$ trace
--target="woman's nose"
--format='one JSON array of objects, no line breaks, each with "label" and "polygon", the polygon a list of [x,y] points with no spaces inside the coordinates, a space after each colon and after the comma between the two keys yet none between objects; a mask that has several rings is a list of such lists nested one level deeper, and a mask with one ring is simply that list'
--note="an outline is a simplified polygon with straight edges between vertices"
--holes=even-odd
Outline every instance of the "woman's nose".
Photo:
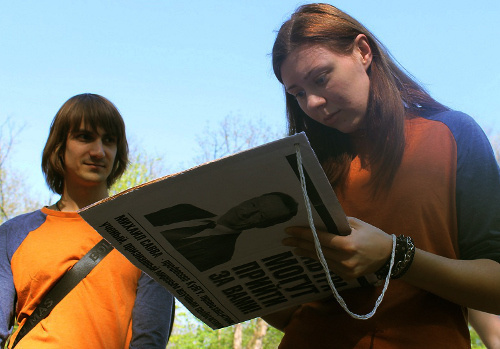
[{"label": "woman's nose", "polygon": [[307,105],[308,109],[314,109],[325,104],[326,102],[325,98],[324,98],[321,96],[313,94],[309,94],[307,98]]}]

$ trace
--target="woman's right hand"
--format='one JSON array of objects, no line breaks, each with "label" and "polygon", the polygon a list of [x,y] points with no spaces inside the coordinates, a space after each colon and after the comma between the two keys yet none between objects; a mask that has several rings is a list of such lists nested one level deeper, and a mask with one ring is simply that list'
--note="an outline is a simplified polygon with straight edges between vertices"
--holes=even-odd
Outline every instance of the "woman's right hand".
[{"label": "woman's right hand", "polygon": [[[379,229],[356,218],[348,217],[348,222],[351,227],[351,234],[345,236],[335,235],[325,231],[317,230],[317,234],[322,248],[323,253],[330,270],[346,280],[357,278],[377,271],[387,260],[390,257],[392,249],[392,237]],[[289,227],[284,230],[290,237],[284,239],[283,244],[287,246],[291,246],[296,248],[294,252],[298,255],[318,259],[311,229],[304,227]]]}]

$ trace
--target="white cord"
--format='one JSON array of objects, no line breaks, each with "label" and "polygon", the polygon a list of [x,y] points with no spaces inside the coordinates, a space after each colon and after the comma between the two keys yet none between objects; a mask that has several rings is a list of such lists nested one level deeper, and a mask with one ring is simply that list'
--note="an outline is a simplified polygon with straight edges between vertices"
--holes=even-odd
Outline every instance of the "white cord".
[{"label": "white cord", "polygon": [[388,274],[387,274],[383,289],[376,302],[372,311],[364,315],[355,314],[349,310],[343,298],[339,294],[331,278],[330,272],[322,251],[321,245],[319,241],[313,220],[311,207],[309,198],[308,197],[304,174],[302,164],[300,145],[295,143],[298,169],[299,169],[301,185],[308,216],[309,225],[313,233],[316,250],[317,255],[325,273],[329,284],[337,301],[350,316],[356,319],[365,320],[371,318],[375,313],[378,307],[382,301],[389,284],[390,277],[394,263],[395,255],[396,237],[393,233],[392,237],[392,246],[391,259]]}]

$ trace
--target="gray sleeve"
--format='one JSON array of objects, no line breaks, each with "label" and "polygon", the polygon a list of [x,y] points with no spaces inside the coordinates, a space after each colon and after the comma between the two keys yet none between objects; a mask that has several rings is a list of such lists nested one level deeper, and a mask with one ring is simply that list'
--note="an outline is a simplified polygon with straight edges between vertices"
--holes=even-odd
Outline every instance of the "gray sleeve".
[{"label": "gray sleeve", "polygon": [[163,349],[166,347],[173,323],[173,319],[175,312],[175,302],[172,294],[146,274],[143,271],[138,282],[137,295],[132,314],[132,339],[130,345],[130,349],[152,348],[159,348]]},{"label": "gray sleeve", "polygon": [[476,122],[466,114],[451,111],[443,113],[442,117],[454,136],[457,146],[456,204],[458,224],[458,239],[460,254],[460,259],[473,259],[486,258],[500,262],[500,170],[489,140]]}]

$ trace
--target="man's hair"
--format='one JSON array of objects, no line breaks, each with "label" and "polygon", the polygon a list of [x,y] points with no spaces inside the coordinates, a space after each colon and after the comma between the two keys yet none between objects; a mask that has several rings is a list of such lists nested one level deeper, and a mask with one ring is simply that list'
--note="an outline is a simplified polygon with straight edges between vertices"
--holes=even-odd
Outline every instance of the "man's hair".
[{"label": "man's hair", "polygon": [[117,151],[112,170],[107,180],[107,186],[108,188],[122,175],[126,168],[128,163],[128,145],[126,137],[124,121],[114,104],[107,99],[97,94],[85,93],[72,97],[64,103],[55,116],[50,127],[49,135],[42,154],[42,170],[49,188],[56,193],[62,195],[64,184],[65,169],[64,164],[64,157],[68,135],[79,130],[83,121],[85,127],[90,127],[94,132],[100,127],[108,134],[116,139],[117,145]]},{"label": "man's hair", "polygon": [[283,216],[274,218],[274,219],[263,222],[256,225],[257,228],[264,228],[288,221],[297,214],[298,210],[298,203],[291,196],[281,192],[272,192],[261,195],[261,197],[268,196],[275,196],[279,197],[288,210],[287,214]]},{"label": "man's hair", "polygon": [[[372,180],[376,190],[390,186],[395,173],[400,164],[405,146],[404,129],[405,118],[417,115],[424,115],[446,110],[447,108],[433,99],[409,74],[399,67],[382,43],[358,21],[333,6],[326,4],[311,4],[300,6],[281,27],[277,35],[272,52],[273,73],[282,84],[281,68],[283,63],[292,51],[303,45],[320,45],[340,55],[350,55],[354,47],[355,40],[359,34],[365,35],[374,57],[367,72],[370,80],[370,86],[368,106],[363,127],[367,130],[366,135],[373,145],[368,155],[372,173]],[[310,118],[303,112],[294,96],[285,92],[289,135],[304,131],[307,135],[333,186],[345,184],[350,163],[355,154],[351,144],[349,135],[323,125]]]}]

